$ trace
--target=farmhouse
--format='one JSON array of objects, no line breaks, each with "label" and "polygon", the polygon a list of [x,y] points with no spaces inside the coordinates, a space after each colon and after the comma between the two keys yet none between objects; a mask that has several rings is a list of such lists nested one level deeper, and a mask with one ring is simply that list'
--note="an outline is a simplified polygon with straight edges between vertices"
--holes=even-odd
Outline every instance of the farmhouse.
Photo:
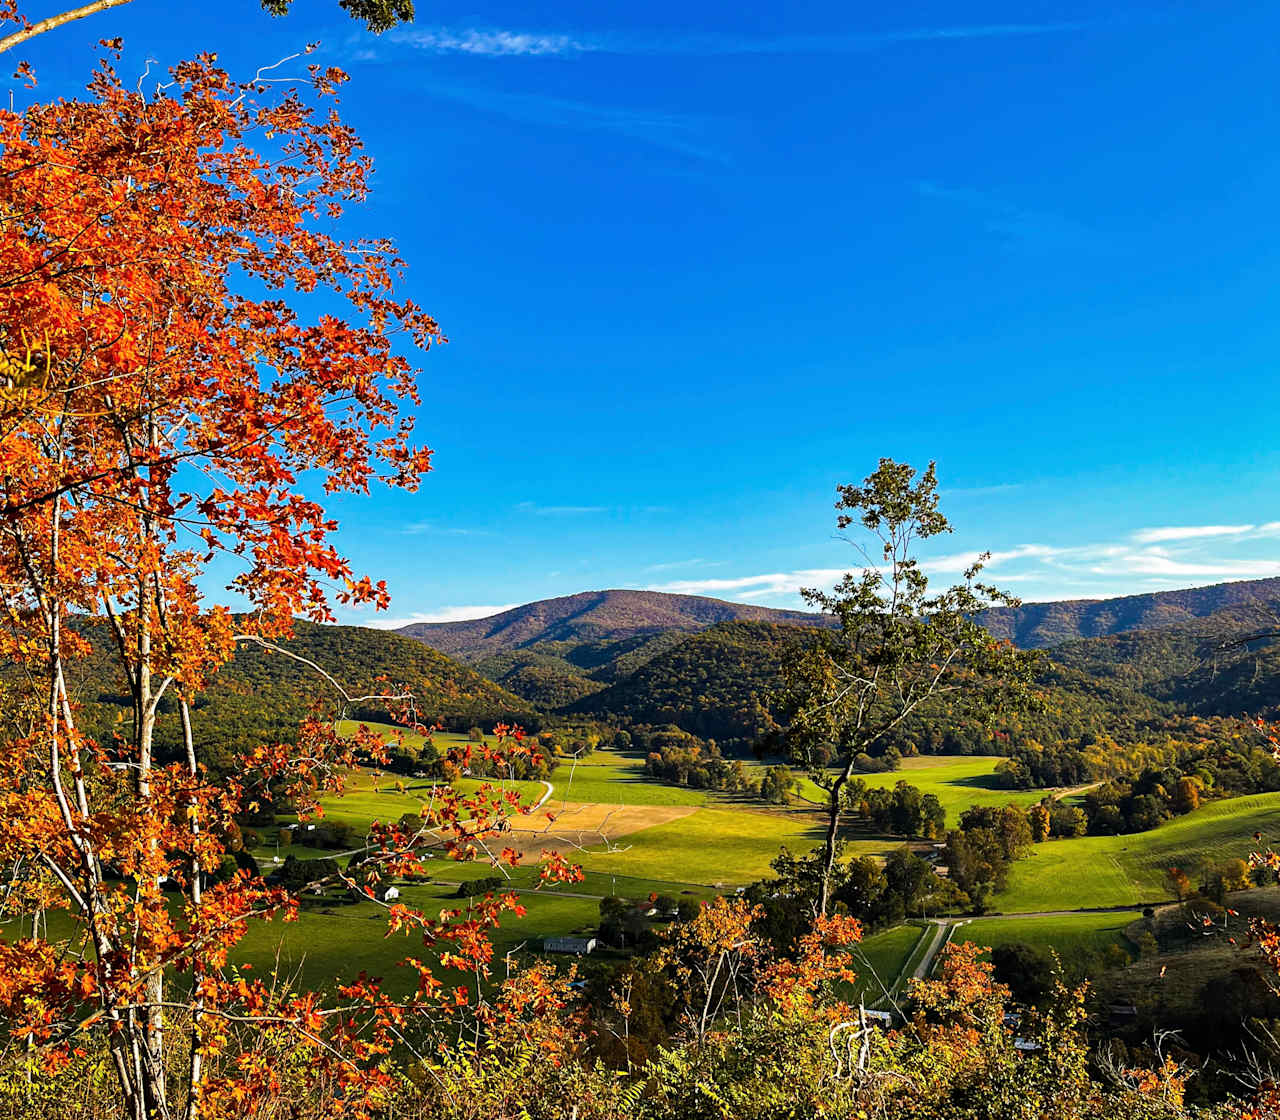
[{"label": "farmhouse", "polygon": [[597,948],[599,944],[597,938],[567,937],[553,937],[543,939],[543,952],[570,953],[580,955],[589,954]]}]

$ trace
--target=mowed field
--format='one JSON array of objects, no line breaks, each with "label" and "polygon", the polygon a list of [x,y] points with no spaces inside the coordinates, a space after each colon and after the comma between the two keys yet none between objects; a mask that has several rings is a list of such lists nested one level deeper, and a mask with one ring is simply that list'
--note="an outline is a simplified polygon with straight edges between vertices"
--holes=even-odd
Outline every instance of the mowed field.
[{"label": "mowed field", "polygon": [[1125,927],[1142,915],[1140,909],[1126,912],[1069,914],[1044,917],[980,918],[958,924],[951,941],[958,944],[967,941],[992,948],[1013,943],[1025,943],[1041,949],[1052,949],[1065,956],[1078,951],[1101,951],[1112,944],[1130,950],[1130,944],[1124,936]]},{"label": "mowed field", "polygon": [[[857,778],[873,788],[890,788],[903,781],[937,797],[947,812],[947,826],[954,826],[963,810],[973,806],[1033,805],[1050,794],[1070,801],[1070,791],[1041,789],[1021,791],[1001,789],[995,767],[1004,759],[999,756],[930,756],[906,757],[898,771],[873,774],[856,774]],[[801,779],[801,796],[811,801],[821,801],[825,795],[807,776]]]},{"label": "mowed field", "polygon": [[[428,962],[438,956],[439,949],[425,946],[420,935],[402,933],[386,936],[386,911],[372,903],[304,910],[297,922],[255,922],[231,955],[231,963],[248,966],[261,977],[277,970],[282,977],[295,978],[299,987],[331,993],[338,983],[350,981],[362,972],[383,979],[386,990],[397,997],[409,993],[416,985],[416,974],[399,963],[411,956]],[[506,914],[499,929],[492,931],[495,980],[505,976],[504,955],[524,947],[539,949],[543,938],[593,930],[599,920],[597,899],[527,892],[520,899],[526,910],[524,917]],[[434,916],[442,909],[462,906],[466,903],[452,897],[452,884],[433,884],[403,888],[402,900]],[[440,978],[450,983],[475,985],[473,977],[440,969]]]},{"label": "mowed field", "polygon": [[1087,837],[1047,842],[1033,847],[1029,855],[1012,866],[1006,891],[996,896],[995,905],[1004,912],[1029,912],[1130,905],[1166,899],[1168,892],[1163,883],[1164,871],[1171,866],[1195,867],[1199,861],[1217,862],[1246,857],[1257,846],[1252,836],[1260,831],[1264,843],[1280,842],[1280,793],[1270,793],[1211,803],[1148,832],[1110,837]]}]

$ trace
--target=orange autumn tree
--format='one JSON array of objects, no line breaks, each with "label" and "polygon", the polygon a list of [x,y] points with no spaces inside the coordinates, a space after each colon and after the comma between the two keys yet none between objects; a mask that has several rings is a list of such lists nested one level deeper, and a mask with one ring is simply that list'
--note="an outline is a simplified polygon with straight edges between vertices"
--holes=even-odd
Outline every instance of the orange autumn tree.
[{"label": "orange autumn tree", "polygon": [[[355,574],[336,548],[324,497],[383,484],[413,490],[429,467],[429,452],[413,442],[417,371],[402,352],[424,351],[441,337],[435,321],[392,289],[401,264],[389,243],[342,240],[329,230],[366,193],[370,163],[333,107],[342,73],[312,66],[301,90],[233,80],[208,57],[178,66],[154,96],[125,88],[105,60],[82,99],[0,112],[0,660],[0,856],[6,902],[41,916],[30,935],[0,943],[0,1001],[5,1047],[32,1046],[48,1070],[103,1038],[128,1117],[250,1115],[275,1085],[281,1030],[308,1071],[326,1079],[334,1111],[357,1115],[388,1088],[383,1058],[418,1026],[457,1019],[469,1001],[465,990],[446,990],[423,962],[415,995],[398,1005],[361,979],[334,1006],[227,971],[228,953],[254,918],[297,915],[297,897],[246,872],[213,879],[236,833],[235,816],[283,795],[305,813],[353,760],[383,751],[374,736],[338,737],[333,720],[309,719],[291,744],[263,743],[231,778],[208,775],[194,746],[199,694],[242,641],[274,646],[290,635],[295,614],[328,621],[332,603],[387,605],[385,586]],[[519,805],[513,794],[485,786],[470,796],[442,790],[416,829],[376,827],[358,888],[368,892],[378,876],[413,871],[425,846],[469,858]],[[515,898],[503,894],[430,919],[403,906],[388,907],[391,928],[415,931],[449,963],[482,975],[492,953],[485,933]],[[72,682],[78,661],[112,657],[129,713],[112,729],[86,728]],[[230,585],[247,609],[238,616],[201,598],[199,583],[214,560],[239,565]],[[180,751],[166,756],[156,740],[162,706],[176,711]],[[386,685],[382,698],[403,722],[415,718],[407,691]],[[517,734],[502,730],[499,752],[528,750]],[[54,914],[62,937],[46,934]]]}]

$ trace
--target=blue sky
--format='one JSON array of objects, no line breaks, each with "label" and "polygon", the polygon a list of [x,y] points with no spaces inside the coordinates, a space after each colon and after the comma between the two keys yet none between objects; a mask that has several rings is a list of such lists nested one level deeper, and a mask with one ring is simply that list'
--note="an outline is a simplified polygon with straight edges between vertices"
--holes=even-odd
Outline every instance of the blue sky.
[{"label": "blue sky", "polygon": [[1100,3],[650,3],[643,5],[423,3],[415,26],[375,39],[344,19],[333,0],[300,0],[288,20],[270,20],[249,0],[202,5],[139,0],[33,43],[40,95],[74,92],[92,62],[97,37],[123,33],[132,68],[209,49],[244,77],[313,39],[352,76],[343,107],[376,161],[375,194],[348,229],[394,237],[411,266],[404,289],[438,318],[452,341],[424,358],[422,429],[437,465],[417,496],[382,493],[338,503],[343,544],[359,568],[390,583],[393,621],[450,617],[596,587],[650,587],[795,607],[797,586],[825,582],[857,557],[834,536],[833,487],[863,477],[883,454],[920,464],[936,458],[955,534],[930,545],[931,571],[945,579],[974,551],[991,549],[996,580],[1024,598],[1093,597],[1280,574],[1277,417],[1280,413],[1279,11],[1260,2],[1126,7]]}]

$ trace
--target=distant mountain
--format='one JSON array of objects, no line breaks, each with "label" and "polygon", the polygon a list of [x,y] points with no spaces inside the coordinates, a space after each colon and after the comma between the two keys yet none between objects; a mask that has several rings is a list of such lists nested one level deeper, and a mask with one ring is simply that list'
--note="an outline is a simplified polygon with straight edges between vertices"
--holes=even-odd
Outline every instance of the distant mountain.
[{"label": "distant mountain", "polygon": [[[624,724],[674,724],[690,732],[741,745],[772,726],[780,666],[786,652],[807,640],[805,629],[831,624],[824,616],[664,593],[615,590],[582,594],[528,604],[485,619],[445,624],[413,624],[400,632],[469,663],[484,676],[538,711],[592,716]],[[1061,741],[1092,733],[1133,741],[1194,715],[1280,712],[1280,643],[1253,643],[1249,648],[1212,654],[1225,638],[1265,627],[1265,606],[1280,599],[1280,578],[1098,600],[1040,603],[989,612],[983,621],[995,633],[1025,648],[1051,647],[1054,664],[1042,678],[1048,711],[1008,729],[1013,740]],[[929,711],[904,733],[910,740],[952,750],[992,749],[991,730],[958,725],[944,713]]]},{"label": "distant mountain", "polygon": [[487,618],[451,623],[413,623],[397,631],[469,664],[491,656],[549,642],[608,642],[674,631],[692,633],[726,621],[759,621],[797,625],[825,625],[822,615],[727,602],[705,597],[630,590],[608,590],[587,592],[530,603]]},{"label": "distant mountain", "polygon": [[1234,582],[1190,589],[1155,592],[1101,600],[1071,600],[1029,604],[1016,608],[996,608],[986,613],[982,621],[991,632],[1023,648],[1047,648],[1075,639],[1100,637],[1138,630],[1160,629],[1234,608],[1245,608],[1280,600],[1280,577],[1260,580]]}]

